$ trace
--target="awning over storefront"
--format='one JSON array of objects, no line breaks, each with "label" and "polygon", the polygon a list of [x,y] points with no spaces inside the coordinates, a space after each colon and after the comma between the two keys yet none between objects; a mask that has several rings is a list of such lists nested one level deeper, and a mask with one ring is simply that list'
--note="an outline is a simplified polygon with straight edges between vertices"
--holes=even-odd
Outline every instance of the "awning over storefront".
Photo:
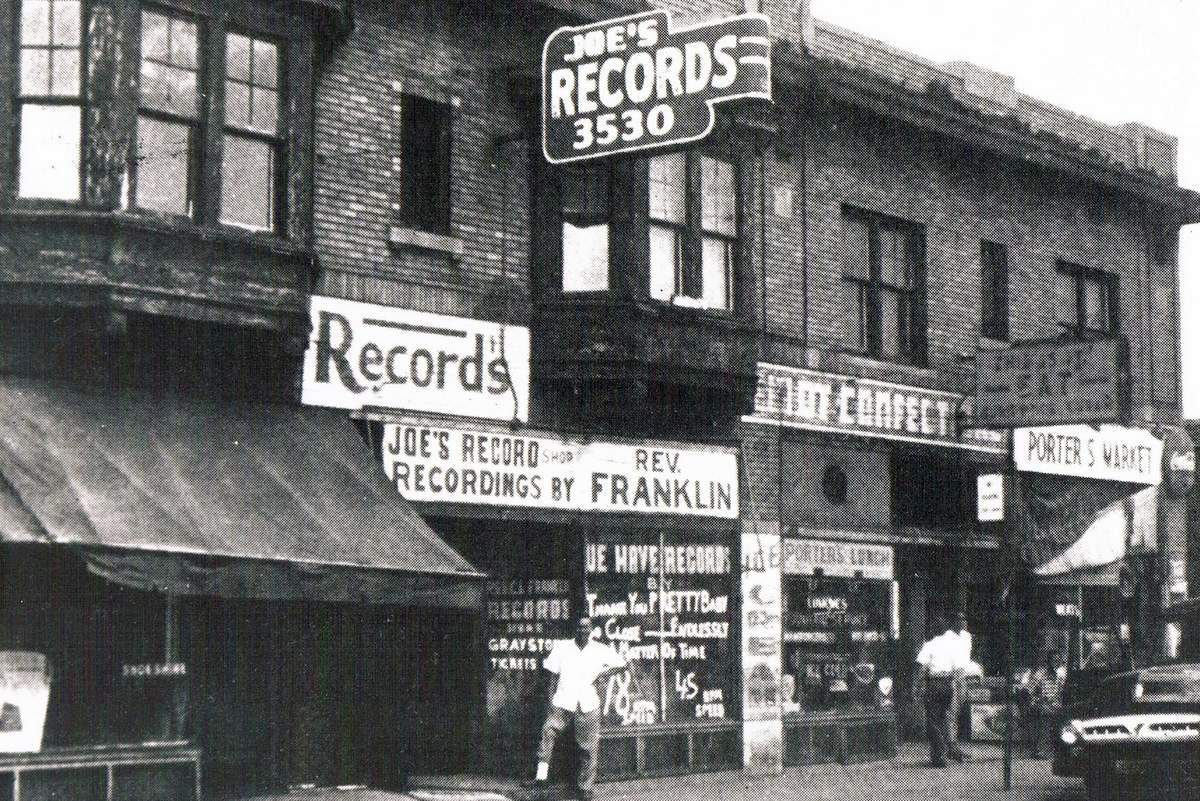
[{"label": "awning over storefront", "polygon": [[479,606],[481,574],[439,537],[392,488],[350,422],[340,413],[322,409],[88,389],[66,384],[11,378],[0,380],[0,541],[66,544],[80,548],[93,571],[127,585],[182,594],[426,605],[472,608]]},{"label": "awning over storefront", "polygon": [[[1033,573],[1043,578],[1074,574],[1084,574],[1109,565],[1115,565],[1125,558],[1127,553],[1152,552],[1156,549],[1158,487],[1148,487],[1110,504],[1096,513],[1080,537],[1062,552],[1035,568]],[[1069,583],[1094,583],[1078,581]]]}]

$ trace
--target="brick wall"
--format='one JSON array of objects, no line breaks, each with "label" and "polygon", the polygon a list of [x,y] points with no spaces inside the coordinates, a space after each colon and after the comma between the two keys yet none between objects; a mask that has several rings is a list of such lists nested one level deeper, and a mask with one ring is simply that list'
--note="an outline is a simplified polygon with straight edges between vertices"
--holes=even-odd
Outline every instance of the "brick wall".
[{"label": "brick wall", "polygon": [[[1151,261],[1144,208],[1133,199],[1099,190],[1094,186],[968,150],[908,128],[839,106],[817,107],[807,123],[809,347],[835,351],[841,348],[843,312],[841,289],[842,206],[849,205],[919,223],[926,228],[929,311],[929,371],[895,369],[880,363],[874,371],[883,377],[920,384],[952,386],[963,354],[973,354],[980,343],[980,241],[991,240],[1008,246],[1010,265],[1010,329],[1014,341],[1056,336],[1054,275],[1058,259],[1118,275],[1121,330],[1131,341],[1135,413],[1143,403],[1155,403],[1162,419],[1178,419],[1177,325],[1172,322],[1177,287],[1174,264]],[[790,217],[769,217],[771,253],[765,305],[769,331],[797,337],[802,320],[803,284],[795,255],[801,210],[797,137],[787,132],[780,139],[786,162],[777,151],[768,168],[768,199],[786,189],[795,194]]]},{"label": "brick wall", "polygon": [[[355,5],[355,30],[336,48],[317,76],[315,244],[324,272],[316,292],[430,311],[496,319],[517,318],[527,314],[529,239],[528,144],[522,141],[496,143],[521,128],[515,110],[511,109],[496,42],[511,43],[520,33],[499,29],[503,22],[455,13],[453,4],[364,0]],[[462,255],[388,243],[398,220],[401,93],[413,93],[453,104],[451,175],[451,237],[461,242]],[[530,41],[527,52],[533,54],[540,45]]]}]

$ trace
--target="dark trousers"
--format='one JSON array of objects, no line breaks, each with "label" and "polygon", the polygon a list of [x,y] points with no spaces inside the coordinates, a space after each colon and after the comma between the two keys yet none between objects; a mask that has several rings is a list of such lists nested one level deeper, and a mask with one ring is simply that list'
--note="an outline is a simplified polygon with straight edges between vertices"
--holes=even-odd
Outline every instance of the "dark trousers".
[{"label": "dark trousers", "polygon": [[930,746],[931,760],[934,764],[945,764],[947,753],[954,754],[960,753],[951,735],[951,723],[950,719],[954,706],[954,682],[952,677],[931,676],[927,679],[925,691],[925,702],[926,728]]},{"label": "dark trousers", "polygon": [[600,721],[600,711],[584,712],[572,712],[552,705],[542,729],[538,753],[538,761],[547,763],[551,761],[556,740],[569,723],[573,723],[576,743],[580,751],[576,785],[579,790],[590,792],[593,787],[597,773]]},{"label": "dark trousers", "polygon": [[1043,745],[1047,744],[1053,749],[1054,736],[1057,726],[1059,714],[1056,710],[1030,706],[1028,711],[1027,732],[1031,755],[1036,757],[1043,754]]}]

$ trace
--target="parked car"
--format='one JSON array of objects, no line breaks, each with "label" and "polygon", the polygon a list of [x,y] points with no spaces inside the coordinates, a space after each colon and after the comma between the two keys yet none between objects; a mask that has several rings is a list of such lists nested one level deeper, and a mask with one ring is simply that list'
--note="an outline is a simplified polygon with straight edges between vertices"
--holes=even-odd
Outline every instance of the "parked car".
[{"label": "parked car", "polygon": [[1160,665],[1117,674],[1102,680],[1088,699],[1068,708],[1068,717],[1056,741],[1053,768],[1056,775],[1081,777],[1085,783],[1090,801],[1105,801],[1127,797],[1200,799],[1200,664]]}]

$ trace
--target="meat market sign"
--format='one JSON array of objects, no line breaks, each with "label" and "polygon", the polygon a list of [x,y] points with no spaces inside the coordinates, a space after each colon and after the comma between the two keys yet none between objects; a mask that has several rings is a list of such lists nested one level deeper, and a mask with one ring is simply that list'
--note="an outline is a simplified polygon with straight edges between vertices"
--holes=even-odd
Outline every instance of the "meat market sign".
[{"label": "meat market sign", "polygon": [[512,506],[560,510],[669,514],[738,519],[738,457],[733,449],[650,441],[638,443],[569,440],[546,432],[525,432],[413,421],[385,424],[382,446],[383,466],[396,489],[406,500]]},{"label": "meat market sign", "polygon": [[974,418],[979,424],[999,428],[1077,423],[1120,422],[1126,415],[1126,344],[1121,338],[1079,341],[1055,341],[1017,345],[1009,349],[979,351],[976,356],[977,388]]},{"label": "meat market sign", "polygon": [[560,28],[549,36],[543,47],[543,149],[547,161],[557,164],[694,141],[704,138],[715,124],[715,104],[739,98],[771,99],[769,20],[762,14],[746,14],[675,30],[668,11],[656,10],[583,26]]}]

